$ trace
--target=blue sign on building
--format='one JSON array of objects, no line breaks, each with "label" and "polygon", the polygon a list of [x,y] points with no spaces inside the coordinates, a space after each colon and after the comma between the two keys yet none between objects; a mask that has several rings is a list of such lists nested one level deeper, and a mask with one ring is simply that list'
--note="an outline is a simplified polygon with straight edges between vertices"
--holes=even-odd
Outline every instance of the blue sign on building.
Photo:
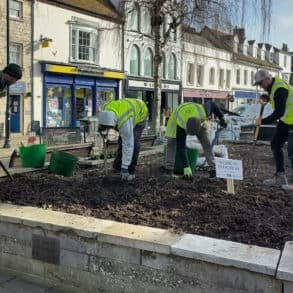
[{"label": "blue sign on building", "polygon": [[9,93],[12,94],[22,94],[26,92],[26,85],[24,81],[17,81],[17,82],[9,87]]}]

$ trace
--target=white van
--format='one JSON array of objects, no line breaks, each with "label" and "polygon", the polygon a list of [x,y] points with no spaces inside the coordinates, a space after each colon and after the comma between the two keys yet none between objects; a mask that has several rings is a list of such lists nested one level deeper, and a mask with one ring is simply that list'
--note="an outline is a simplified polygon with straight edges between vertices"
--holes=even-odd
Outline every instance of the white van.
[{"label": "white van", "polygon": [[[232,110],[232,112],[239,114],[241,116],[228,116],[228,121],[232,123],[233,124],[239,124],[242,126],[255,124],[255,119],[259,116],[261,105],[261,104],[257,103],[259,104],[244,104],[239,106]],[[263,117],[266,117],[272,113],[273,111],[272,107],[270,103],[269,103],[265,105],[265,106],[263,114]]]}]

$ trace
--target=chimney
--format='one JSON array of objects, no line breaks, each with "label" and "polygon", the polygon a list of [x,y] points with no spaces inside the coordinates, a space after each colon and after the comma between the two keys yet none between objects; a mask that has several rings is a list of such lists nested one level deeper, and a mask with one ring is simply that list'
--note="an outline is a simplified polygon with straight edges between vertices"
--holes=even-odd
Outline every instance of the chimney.
[{"label": "chimney", "polygon": [[237,25],[233,30],[233,35],[237,34],[239,39],[241,43],[245,40],[245,29],[243,28],[237,28]]},{"label": "chimney", "polygon": [[282,51],[288,52],[288,47],[286,43],[283,43]]}]

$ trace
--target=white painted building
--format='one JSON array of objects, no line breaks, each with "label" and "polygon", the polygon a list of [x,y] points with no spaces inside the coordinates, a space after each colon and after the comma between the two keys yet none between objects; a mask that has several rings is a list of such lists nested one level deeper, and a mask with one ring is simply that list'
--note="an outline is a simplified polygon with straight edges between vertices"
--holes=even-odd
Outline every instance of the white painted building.
[{"label": "white painted building", "polygon": [[[152,120],[152,111],[154,103],[157,103],[154,98],[154,65],[155,47],[151,24],[151,15],[148,8],[138,4],[134,2],[127,2],[124,11],[126,15],[126,21],[124,31],[124,52],[125,70],[127,77],[125,88],[125,95],[129,97],[142,98],[147,104],[150,112],[149,120]],[[180,90],[181,78],[181,37],[180,26],[174,31],[172,31],[169,39],[163,49],[162,61],[161,65],[160,74],[162,79],[161,94],[161,114],[163,120],[163,113],[174,109],[181,101],[181,94]],[[166,24],[169,19],[164,19]]]},{"label": "white painted building", "polygon": [[212,43],[198,33],[191,29],[184,31],[182,49],[183,47],[182,56],[182,84],[184,101],[188,101],[201,102],[208,99],[216,99],[220,103],[222,102],[225,106],[228,95],[231,94],[231,87],[233,64],[231,63],[232,53],[226,50],[215,47]]},{"label": "white painted building", "polygon": [[35,1],[33,6],[34,14],[34,29],[33,40],[34,44],[33,59],[33,71],[34,81],[33,96],[34,102],[33,119],[39,121],[42,127],[74,127],[80,125],[80,120],[96,115],[107,99],[118,98],[121,94],[121,81],[124,77],[122,70],[122,36],[120,16],[112,6],[106,1],[98,1],[58,0],[56,1]]}]

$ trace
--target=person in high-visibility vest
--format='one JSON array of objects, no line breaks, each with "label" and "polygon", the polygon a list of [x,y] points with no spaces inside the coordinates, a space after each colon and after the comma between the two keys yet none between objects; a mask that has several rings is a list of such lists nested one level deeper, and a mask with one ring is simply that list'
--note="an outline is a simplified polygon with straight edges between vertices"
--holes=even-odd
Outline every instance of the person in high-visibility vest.
[{"label": "person in high-visibility vest", "polygon": [[186,139],[187,135],[192,136],[196,136],[202,145],[204,153],[210,168],[210,177],[216,177],[214,158],[206,127],[205,128],[206,122],[211,116],[213,114],[220,119],[220,126],[226,129],[227,124],[221,111],[215,103],[211,101],[208,101],[203,104],[200,104],[191,102],[187,102],[180,105],[173,111],[167,123],[165,135],[167,138],[167,142],[164,171],[165,175],[173,176],[176,154],[177,151],[183,166],[183,174],[184,178],[192,178],[192,171],[188,161],[187,152]]},{"label": "person in high-visibility vest", "polygon": [[117,153],[113,165],[114,171],[120,172],[121,178],[123,180],[131,180],[135,178],[135,170],[140,150],[140,140],[143,130],[145,127],[148,114],[148,108],[143,100],[131,98],[125,98],[118,100],[112,100],[104,105],[103,110],[100,112],[98,117],[99,121],[99,132],[105,135],[110,128],[114,129],[119,132],[118,147]]},{"label": "person in high-visibility vest", "polygon": [[292,183],[293,181],[293,87],[279,77],[273,77],[267,70],[258,70],[255,75],[255,80],[254,84],[259,86],[268,92],[269,96],[265,102],[270,102],[274,111],[268,116],[264,118],[258,117],[256,119],[256,125],[262,125],[271,124],[274,122],[278,121],[276,127],[275,131],[271,140],[271,148],[275,163],[275,173],[273,178],[264,180],[264,185],[281,187],[287,190],[293,190],[293,184],[289,185],[285,172],[284,161],[283,147],[286,141],[288,141],[288,157],[291,162],[292,176]]}]

